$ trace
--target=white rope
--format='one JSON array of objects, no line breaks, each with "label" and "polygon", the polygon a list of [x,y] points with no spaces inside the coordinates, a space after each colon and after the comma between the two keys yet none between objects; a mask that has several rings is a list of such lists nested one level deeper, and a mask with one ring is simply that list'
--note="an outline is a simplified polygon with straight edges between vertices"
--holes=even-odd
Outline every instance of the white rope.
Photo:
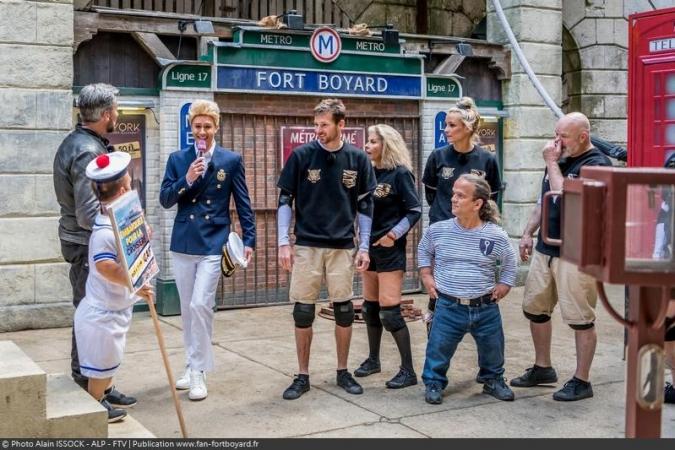
[{"label": "white rope", "polygon": [[499,0],[492,0],[497,16],[505,31],[518,60],[536,89],[546,104],[554,113],[559,118],[564,115],[562,111],[550,96],[538,79],[529,64],[517,41],[505,16]]}]

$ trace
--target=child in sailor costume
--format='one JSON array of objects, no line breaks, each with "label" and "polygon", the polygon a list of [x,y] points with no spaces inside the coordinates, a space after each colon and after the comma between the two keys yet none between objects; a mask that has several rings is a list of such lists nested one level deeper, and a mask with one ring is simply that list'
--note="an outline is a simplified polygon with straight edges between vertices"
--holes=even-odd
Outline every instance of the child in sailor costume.
[{"label": "child in sailor costume", "polygon": [[133,295],[126,286],[124,267],[118,263],[118,251],[114,234],[109,217],[104,213],[106,204],[119,197],[131,189],[127,168],[130,161],[130,155],[121,151],[99,156],[91,161],[86,170],[87,177],[91,180],[98,198],[101,202],[101,210],[95,220],[90,238],[88,259],[90,269],[86,284],[86,295],[76,310],[74,320],[75,335],[77,340],[79,361],[82,374],[88,377],[88,392],[108,410],[108,422],[117,422],[126,416],[126,410],[113,408],[105,398],[104,392],[112,386],[112,379],[122,360],[126,339],[126,335],[131,323],[133,304],[141,297],[150,302],[153,296],[152,286],[146,285]]}]

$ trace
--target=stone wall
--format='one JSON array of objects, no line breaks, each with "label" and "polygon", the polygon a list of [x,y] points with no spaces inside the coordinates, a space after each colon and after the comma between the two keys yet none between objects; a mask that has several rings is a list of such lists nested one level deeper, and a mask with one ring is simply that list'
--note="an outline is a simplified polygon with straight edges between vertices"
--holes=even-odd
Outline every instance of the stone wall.
[{"label": "stone wall", "polygon": [[68,267],[62,260],[58,235],[58,209],[52,183],[52,163],[57,147],[72,125],[72,79],[73,8],[71,0],[0,0],[0,15],[4,22],[0,30],[0,143],[0,183],[4,189],[0,206],[0,228],[3,232],[0,244],[0,330],[67,325],[72,319],[71,295],[68,278]]},{"label": "stone wall", "polygon": [[[435,35],[469,37],[475,27],[486,15],[485,2],[473,0],[428,0],[428,34]],[[338,2],[341,8],[358,23],[365,22],[372,26],[392,23],[403,33],[415,33],[417,12],[416,0],[375,0],[367,3],[361,0],[342,0]]]}]

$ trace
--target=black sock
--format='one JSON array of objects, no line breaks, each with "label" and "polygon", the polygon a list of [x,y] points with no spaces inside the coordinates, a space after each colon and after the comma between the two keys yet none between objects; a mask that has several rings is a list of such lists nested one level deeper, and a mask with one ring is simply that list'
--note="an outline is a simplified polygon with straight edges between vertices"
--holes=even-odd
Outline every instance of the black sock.
[{"label": "black sock", "polygon": [[576,382],[585,386],[590,384],[590,382],[586,381],[580,379],[575,376],[574,375],[573,380],[576,380]]},{"label": "black sock", "polygon": [[343,373],[347,373],[348,370],[346,369],[337,369],[337,371],[336,371],[338,376],[342,375]]},{"label": "black sock", "polygon": [[411,346],[409,330],[407,326],[392,333],[392,335],[397,345],[400,354],[401,360],[401,366],[414,373],[414,370],[412,361]]}]

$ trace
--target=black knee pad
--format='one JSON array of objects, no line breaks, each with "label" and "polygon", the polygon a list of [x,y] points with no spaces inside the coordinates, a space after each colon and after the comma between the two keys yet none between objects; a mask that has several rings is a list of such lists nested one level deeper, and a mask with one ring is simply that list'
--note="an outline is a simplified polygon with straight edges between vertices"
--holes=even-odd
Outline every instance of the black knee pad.
[{"label": "black knee pad", "polygon": [[665,332],[665,341],[670,342],[671,342],[675,341],[675,318],[666,318],[665,327],[666,331]]},{"label": "black knee pad", "polygon": [[576,331],[581,331],[590,329],[594,327],[594,322],[587,324],[569,324],[570,328]]},{"label": "black knee pad", "polygon": [[382,307],[380,311],[380,319],[385,329],[389,332],[393,333],[405,327],[406,325],[405,321],[402,316],[401,312],[400,305],[389,307]]},{"label": "black knee pad", "polygon": [[523,311],[524,314],[527,319],[535,323],[545,323],[551,320],[551,316],[544,314],[536,315]]},{"label": "black knee pad", "polygon": [[334,313],[335,320],[337,325],[343,327],[347,327],[351,326],[354,320],[354,312],[353,305],[351,301],[346,301],[348,302],[333,303]]},{"label": "black knee pad", "polygon": [[383,326],[379,316],[380,308],[380,304],[376,301],[364,301],[362,307],[362,312],[364,321],[368,326],[380,328]]},{"label": "black knee pad", "polygon": [[297,328],[307,328],[311,327],[313,322],[315,318],[315,305],[311,304],[295,303],[293,314],[294,321]]}]

